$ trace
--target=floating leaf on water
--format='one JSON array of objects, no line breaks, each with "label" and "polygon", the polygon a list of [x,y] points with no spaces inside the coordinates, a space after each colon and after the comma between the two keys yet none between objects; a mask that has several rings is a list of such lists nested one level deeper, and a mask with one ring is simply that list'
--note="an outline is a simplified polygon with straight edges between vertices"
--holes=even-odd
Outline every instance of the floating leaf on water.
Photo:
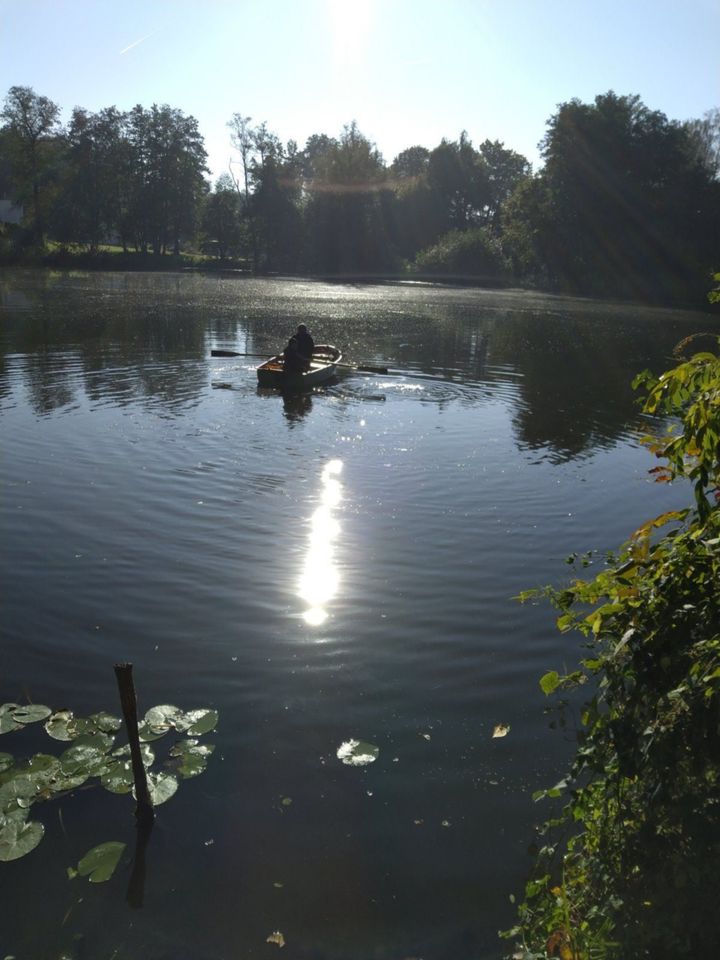
[{"label": "floating leaf on water", "polygon": [[0,773],[4,772],[8,770],[12,767],[14,763],[14,759],[12,755],[8,753],[0,752]]},{"label": "floating leaf on water", "polygon": [[8,802],[0,813],[0,828],[11,822],[20,824],[27,821],[29,814],[29,810],[28,806],[22,806],[17,802]]},{"label": "floating leaf on water", "polygon": [[195,739],[188,739],[178,742],[170,749],[169,755],[174,758],[181,758],[176,770],[183,778],[187,779],[200,774],[205,770],[208,757],[213,753],[215,746],[211,744],[201,744]]},{"label": "floating leaf on water", "polygon": [[285,939],[283,935],[280,931],[275,931],[267,937],[266,942],[276,944],[280,947],[284,947],[285,943]]},{"label": "floating leaf on water", "polygon": [[497,724],[493,729],[492,738],[498,738],[505,737],[510,731],[510,725],[501,724]]},{"label": "floating leaf on water", "polygon": [[183,717],[183,725],[178,724],[177,729],[181,732],[186,732],[193,736],[199,736],[211,731],[216,727],[218,720],[218,712],[213,709],[207,709],[203,708],[190,711]]},{"label": "floating leaf on water", "polygon": [[[178,782],[176,778],[170,774],[161,772],[156,774],[152,773],[148,773],[148,788],[153,805],[157,806],[169,800],[176,792],[178,788]],[[136,795],[134,787],[132,791],[134,798]]]},{"label": "floating leaf on water", "polygon": [[169,731],[170,727],[168,727],[160,732],[156,732],[150,728],[151,727],[144,720],[138,727],[139,739],[143,742],[152,742],[161,738]]},{"label": "floating leaf on water", "polygon": [[52,712],[50,708],[43,705],[31,704],[29,705],[20,707],[13,712],[13,718],[19,723],[25,725],[43,720],[50,716]]},{"label": "floating leaf on water", "polygon": [[79,773],[69,776],[64,774],[61,767],[60,774],[50,782],[49,786],[54,793],[58,793],[71,791],[84,784],[87,780],[89,775],[84,773]]},{"label": "floating leaf on water", "polygon": [[101,785],[110,792],[120,794],[125,794],[130,792],[134,783],[131,760],[114,762],[101,777]]},{"label": "floating leaf on water", "polygon": [[19,728],[22,725],[14,719],[14,712],[20,709],[20,705],[13,703],[0,704],[0,734],[8,733]]},{"label": "floating leaf on water", "polygon": [[33,850],[40,842],[44,834],[44,826],[40,823],[34,821],[25,823],[6,819],[4,824],[0,830],[0,861],[7,862],[21,858]]},{"label": "floating leaf on water", "polygon": [[100,711],[89,716],[89,720],[99,732],[114,733],[118,731],[122,724],[120,719],[104,711]]},{"label": "floating leaf on water", "polygon": [[288,797],[283,797],[281,800],[281,804],[286,807],[288,807],[293,803],[292,798]]},{"label": "floating leaf on water", "polygon": [[379,747],[367,742],[354,739],[351,739],[342,743],[337,751],[337,756],[345,765],[362,766],[375,762],[379,754]]},{"label": "floating leaf on water", "polygon": [[74,716],[73,712],[68,710],[62,710],[54,713],[48,718],[44,726],[46,731],[51,738],[61,741],[69,741],[74,738],[68,729],[69,722],[73,720]]},{"label": "floating leaf on water", "polygon": [[183,716],[183,712],[174,705],[158,705],[148,710],[144,718],[145,722],[153,733],[161,734],[166,732],[175,726],[177,720]]},{"label": "floating leaf on water", "polygon": [[[155,762],[155,754],[152,748],[146,743],[141,743],[140,748],[141,756],[144,765],[147,769]],[[126,744],[112,751],[112,757],[122,759],[131,758],[130,744]]]},{"label": "floating leaf on water", "polygon": [[88,876],[89,882],[94,883],[105,882],[112,876],[126,847],[125,843],[114,841],[110,841],[99,845],[90,850],[79,862],[77,866],[77,873],[81,876]]},{"label": "floating leaf on water", "polygon": [[104,734],[97,734],[90,737],[83,736],[71,747],[64,751],[59,758],[63,774],[68,777],[83,774],[87,776],[100,776],[111,761],[106,755],[109,748],[112,744],[112,739]]},{"label": "floating leaf on water", "polygon": [[38,794],[38,787],[35,779],[24,772],[15,776],[0,787],[0,810],[5,811],[13,808],[17,805],[24,807],[29,807]]}]

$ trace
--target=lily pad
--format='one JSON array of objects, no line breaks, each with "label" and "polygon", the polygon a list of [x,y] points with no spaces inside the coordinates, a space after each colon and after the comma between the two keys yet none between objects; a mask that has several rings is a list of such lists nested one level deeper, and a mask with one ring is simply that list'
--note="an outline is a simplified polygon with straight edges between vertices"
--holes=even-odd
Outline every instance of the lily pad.
[{"label": "lily pad", "polygon": [[4,772],[8,770],[12,767],[14,763],[14,759],[12,755],[8,753],[4,753],[0,752],[0,773]]},{"label": "lily pad", "polygon": [[176,725],[179,732],[186,732],[192,736],[200,736],[214,729],[218,721],[218,712],[213,709],[202,708],[187,712]]},{"label": "lily pad", "polygon": [[61,741],[69,741],[74,739],[68,728],[70,723],[74,717],[73,712],[68,710],[61,710],[54,713],[48,718],[44,726],[46,731],[51,738]]},{"label": "lily pad", "polygon": [[20,822],[6,819],[4,825],[0,830],[0,861],[7,862],[21,858],[33,850],[40,842],[44,834],[44,827],[41,823],[33,821],[29,822]]},{"label": "lily pad", "polygon": [[213,752],[215,748],[213,744],[201,744],[194,738],[177,742],[169,752],[171,757],[181,759],[176,771],[182,778],[187,779],[198,775],[206,769],[207,759]]},{"label": "lily pad", "polygon": [[24,725],[44,720],[51,715],[52,711],[49,707],[43,705],[31,704],[17,708],[13,713],[14,719],[20,724]]},{"label": "lily pad", "polygon": [[[155,762],[155,754],[152,748],[147,743],[141,743],[140,748],[141,756],[145,767],[148,768]],[[126,744],[112,751],[112,758],[128,759],[131,757],[130,744]]]},{"label": "lily pad", "polygon": [[114,762],[101,777],[101,785],[110,792],[120,794],[125,794],[130,792],[134,783],[134,777],[130,760]]},{"label": "lily pad", "polygon": [[4,811],[16,805],[23,807],[29,807],[38,795],[38,786],[35,779],[23,772],[9,780],[0,787],[0,810]]},{"label": "lily pad", "polygon": [[101,776],[110,761],[107,756],[107,752],[112,744],[112,738],[104,734],[96,734],[92,736],[83,736],[71,747],[64,751],[59,758],[63,774],[70,776],[81,774],[89,776]]},{"label": "lily pad", "polygon": [[[148,774],[148,788],[153,806],[158,806],[170,799],[176,792],[178,788],[178,782],[176,778],[170,774],[161,772],[156,774],[152,773]],[[132,794],[136,798],[135,790],[133,786]]]},{"label": "lily pad", "polygon": [[145,722],[153,733],[159,734],[163,734],[176,725],[176,721],[183,716],[183,712],[175,706],[171,705],[158,705],[148,710],[144,718]]},{"label": "lily pad", "polygon": [[91,883],[105,882],[112,876],[119,862],[126,847],[125,843],[114,841],[110,841],[99,845],[90,850],[79,862],[77,868],[77,874],[81,876],[87,876]]},{"label": "lily pad", "polygon": [[138,727],[139,739],[143,742],[152,742],[161,738],[172,728],[168,727],[160,732],[157,732],[150,728],[149,724],[144,720]]},{"label": "lily pad", "polygon": [[368,742],[362,741],[355,739],[351,739],[342,743],[337,751],[337,756],[344,764],[354,766],[365,766],[375,761],[379,754],[379,747]]},{"label": "lily pad", "polygon": [[20,705],[13,703],[0,704],[0,735],[20,728],[21,724],[14,719],[14,712],[20,709]]},{"label": "lily pad", "polygon": [[101,711],[90,715],[88,719],[98,731],[106,733],[114,733],[118,731],[122,725],[122,721],[118,718],[105,711]]}]

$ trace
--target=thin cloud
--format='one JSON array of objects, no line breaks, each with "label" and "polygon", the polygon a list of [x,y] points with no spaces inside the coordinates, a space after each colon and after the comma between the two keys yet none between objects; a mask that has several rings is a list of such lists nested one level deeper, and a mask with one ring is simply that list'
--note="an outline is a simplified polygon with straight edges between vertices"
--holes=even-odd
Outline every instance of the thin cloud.
[{"label": "thin cloud", "polygon": [[123,55],[155,34],[153,32],[133,42],[123,49],[124,50],[119,51],[119,55]]}]

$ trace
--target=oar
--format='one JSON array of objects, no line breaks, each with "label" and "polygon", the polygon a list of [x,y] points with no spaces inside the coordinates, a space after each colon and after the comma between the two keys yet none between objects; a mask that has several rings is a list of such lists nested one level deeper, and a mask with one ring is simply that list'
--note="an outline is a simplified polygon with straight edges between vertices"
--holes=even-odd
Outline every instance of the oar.
[{"label": "oar", "polygon": [[[363,372],[381,374],[388,374],[389,370],[385,367],[340,362],[336,364],[339,367],[352,370],[359,372]],[[267,357],[267,354],[261,354],[231,351],[222,349],[211,349],[211,357]]]},{"label": "oar", "polygon": [[244,353],[220,349],[211,349],[211,356],[214,357],[249,357],[260,358],[268,356],[267,353],[263,354],[253,353]]}]

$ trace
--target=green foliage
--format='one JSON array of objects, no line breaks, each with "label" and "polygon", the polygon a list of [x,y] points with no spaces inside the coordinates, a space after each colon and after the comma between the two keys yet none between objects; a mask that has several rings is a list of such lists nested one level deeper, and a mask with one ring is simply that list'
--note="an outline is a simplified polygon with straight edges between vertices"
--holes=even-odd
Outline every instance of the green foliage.
[{"label": "green foliage", "polygon": [[488,228],[481,227],[467,231],[454,230],[446,234],[434,245],[418,254],[415,260],[415,271],[425,274],[502,278],[506,273],[506,266],[499,243],[490,233]]},{"label": "green foliage", "polygon": [[539,683],[546,694],[571,691],[587,681],[595,693],[582,710],[578,749],[567,779],[539,796],[563,796],[566,802],[558,816],[546,824],[547,844],[541,849],[515,928],[504,935],[521,940],[515,957],[584,960],[598,958],[710,956],[717,943],[716,874],[720,845],[720,513],[719,495],[720,359],[716,352],[699,352],[658,378],[644,372],[635,383],[644,388],[644,412],[675,418],[667,435],[645,439],[650,450],[667,462],[653,471],[657,482],[689,481],[695,493],[695,505],[645,522],[593,580],[575,579],[567,588],[540,590],[559,610],[558,629],[581,634],[587,650],[578,670],[564,676],[550,670]]},{"label": "green foliage", "polygon": [[[65,795],[93,779],[111,793],[131,793],[134,784],[129,744],[112,749],[122,721],[103,710],[81,719],[68,710],[53,711],[44,705],[0,704],[0,734],[8,734],[44,720],[44,729],[52,740],[71,744],[58,756],[39,753],[26,760],[19,760],[9,753],[0,753],[0,861],[17,859],[32,851],[44,836],[44,825],[28,819],[31,806]],[[139,728],[143,763],[148,773],[148,785],[153,804],[158,805],[170,799],[178,789],[178,777],[185,779],[202,774],[214,749],[212,744],[201,745],[197,738],[214,729],[218,721],[218,711],[207,708],[184,711],[172,705],[159,705],[148,710]],[[78,868],[80,875],[92,872],[91,882],[108,879],[118,860],[110,866],[116,847],[111,844],[95,849],[87,863],[97,864],[85,871],[82,860]],[[149,745],[172,730],[192,737],[178,741],[168,752],[164,770],[152,771],[157,755]]]}]

